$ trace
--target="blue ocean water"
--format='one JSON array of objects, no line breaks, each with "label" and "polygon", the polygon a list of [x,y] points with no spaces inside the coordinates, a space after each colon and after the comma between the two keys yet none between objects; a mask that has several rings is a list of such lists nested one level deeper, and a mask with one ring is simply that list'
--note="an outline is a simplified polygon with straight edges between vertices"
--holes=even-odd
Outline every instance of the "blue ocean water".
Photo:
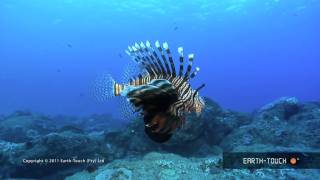
[{"label": "blue ocean water", "polygon": [[106,72],[112,74],[116,80],[121,80],[124,68],[130,59],[124,52],[127,46],[137,41],[167,41],[176,55],[176,48],[183,46],[186,53],[195,53],[195,64],[202,69],[193,83],[195,86],[206,82],[206,86],[200,94],[210,97],[226,108],[242,111],[251,111],[273,100],[283,96],[293,96],[303,101],[319,100],[320,33],[320,2],[316,0],[190,0],[173,1],[167,0],[133,0],[88,0],[0,0],[0,113],[8,113],[20,109],[24,109],[49,114],[83,115],[106,112],[116,113],[115,99],[104,103],[98,103],[90,96],[90,87],[97,76]]}]

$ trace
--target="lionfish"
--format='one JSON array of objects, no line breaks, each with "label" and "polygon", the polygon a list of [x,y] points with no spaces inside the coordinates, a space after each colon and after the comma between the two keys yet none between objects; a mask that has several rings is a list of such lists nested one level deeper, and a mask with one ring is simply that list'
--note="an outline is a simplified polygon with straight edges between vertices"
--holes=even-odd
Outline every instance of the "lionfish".
[{"label": "lionfish", "polygon": [[200,115],[205,105],[203,98],[199,96],[199,90],[205,86],[205,83],[195,89],[192,88],[189,81],[196,76],[200,69],[198,66],[192,73],[193,54],[188,54],[188,64],[185,71],[183,48],[179,46],[178,51],[180,64],[178,73],[176,71],[175,64],[168,43],[166,42],[161,46],[158,40],[155,42],[155,46],[158,51],[157,53],[148,40],[144,43],[136,43],[132,46],[128,46],[128,50],[125,52],[140,66],[140,72],[137,76],[130,78],[129,82],[121,84],[122,83],[117,83],[112,79],[108,86],[110,87],[103,87],[104,94],[112,93],[113,96],[123,96],[130,102],[135,111],[140,113],[143,117],[145,125],[145,132],[153,141],[161,143],[169,140],[176,129],[180,129],[185,122],[186,116],[189,113],[194,112]]}]

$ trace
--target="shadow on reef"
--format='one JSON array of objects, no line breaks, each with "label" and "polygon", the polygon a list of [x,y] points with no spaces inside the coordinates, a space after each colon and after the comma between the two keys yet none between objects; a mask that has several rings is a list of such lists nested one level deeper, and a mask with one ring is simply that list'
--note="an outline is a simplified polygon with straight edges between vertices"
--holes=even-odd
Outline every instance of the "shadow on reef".
[{"label": "shadow on reef", "polygon": [[[191,166],[198,162],[199,172],[217,174],[217,178],[224,172],[218,164],[216,159],[221,159],[222,151],[279,151],[283,150],[302,151],[315,151],[320,149],[320,103],[313,102],[301,103],[295,98],[282,98],[265,106],[253,114],[246,114],[223,109],[216,103],[206,97],[206,107],[202,115],[198,117],[191,115],[182,129],[175,133],[169,141],[162,144],[156,143],[149,139],[144,131],[144,122],[140,119],[133,120],[122,129],[120,124],[115,125],[110,115],[94,115],[86,118],[58,117],[48,117],[21,111],[0,119],[0,178],[50,178],[61,179],[82,170],[89,176],[107,178],[106,173],[123,173],[129,176],[134,176],[142,172],[122,168],[115,170],[117,163],[128,163],[129,168],[131,161],[124,160],[120,161],[115,159],[134,159],[144,164],[149,153],[157,151],[164,161],[168,161],[168,158],[181,159]],[[68,163],[38,164],[22,163],[27,159],[52,159],[81,159],[94,158],[105,159],[103,163],[98,164],[76,163]],[[191,178],[183,175],[182,171],[173,175],[174,168],[184,168],[178,167],[171,161],[164,165],[158,162],[159,158],[152,158],[156,160],[150,163],[151,168],[157,168],[157,164],[161,166],[173,166],[173,169],[157,172],[160,177],[170,175],[182,178]],[[211,167],[209,160],[213,158],[216,165]],[[239,171],[239,176],[243,176],[248,171]],[[172,152],[177,155],[165,155]],[[272,171],[273,174],[275,178],[277,173]],[[184,171],[190,171],[186,167]],[[192,158],[196,158],[193,162]]]}]

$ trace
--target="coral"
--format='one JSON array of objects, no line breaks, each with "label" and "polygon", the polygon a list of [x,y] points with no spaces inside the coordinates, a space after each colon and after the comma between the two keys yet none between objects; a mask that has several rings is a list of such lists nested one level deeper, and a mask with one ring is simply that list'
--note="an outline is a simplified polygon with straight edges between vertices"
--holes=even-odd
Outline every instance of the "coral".
[{"label": "coral", "polygon": [[198,117],[194,114],[187,117],[186,124],[179,130],[178,130],[168,142],[161,144],[155,143],[148,138],[145,134],[143,120],[139,119],[136,119],[130,122],[130,123],[124,132],[115,132],[105,133],[106,141],[114,145],[115,149],[125,149],[128,154],[143,154],[157,150],[162,150],[187,156],[194,155],[205,155],[209,153],[216,153],[212,146],[219,144],[225,136],[241,125],[247,124],[251,121],[248,115],[231,111],[224,110],[212,100],[206,98],[206,107],[202,115]]},{"label": "coral", "polygon": [[[125,128],[121,129],[117,125],[109,126],[112,121],[110,115],[94,115],[89,117],[77,118],[60,116],[50,117],[20,111],[8,116],[1,117],[0,124],[0,179],[11,178],[46,178],[61,179],[72,174],[68,179],[238,179],[286,179],[296,177],[300,179],[313,179],[320,174],[316,171],[298,170],[230,170],[222,169],[222,152],[231,151],[243,152],[248,151],[300,151],[317,152],[320,148],[320,102],[300,102],[295,98],[282,98],[265,106],[255,113],[251,115],[223,109],[215,102],[206,97],[206,106],[202,115],[198,117],[193,114],[190,115],[184,127],[174,134],[168,142],[161,144],[151,141],[145,134],[143,120],[138,118],[131,121]],[[73,164],[63,165],[59,164],[50,166],[26,165],[21,163],[23,159],[57,158],[75,157],[80,158],[103,158],[106,163],[98,164],[89,164],[79,165]]]},{"label": "coral", "polygon": [[165,180],[178,180],[179,178],[179,176],[174,169],[165,169],[161,171],[160,172],[158,175],[159,178]]},{"label": "coral", "polygon": [[272,118],[277,119],[282,119],[287,120],[292,116],[298,113],[299,113],[299,102],[296,98],[292,97],[283,97],[279,99],[269,104],[268,104],[261,108],[260,113],[261,116],[263,116],[262,118],[268,119]]},{"label": "coral", "polygon": [[1,121],[0,122],[0,139],[7,141],[19,143],[29,141],[37,138],[42,135],[45,135],[56,130],[56,125],[49,119],[43,116],[32,114],[30,112],[18,111],[11,115],[6,117]]},{"label": "coral", "polygon": [[[240,170],[238,169],[232,170],[222,169],[219,164],[221,160],[221,156],[214,156],[207,158],[186,158],[176,155],[151,152],[141,159],[136,159],[132,160],[128,159],[114,161],[107,165],[101,167],[94,173],[80,172],[66,178],[66,180],[98,179],[130,179],[134,180],[141,179],[206,179],[278,179],[286,179],[294,177],[300,177],[303,179],[313,179],[319,176],[317,171],[303,170],[294,170],[290,169],[286,170],[259,169],[254,171],[244,169]],[[168,162],[173,162],[169,166],[167,166]]]},{"label": "coral", "polygon": [[116,169],[108,169],[103,171],[96,176],[95,177],[96,180],[106,180],[104,179],[113,180],[131,180],[132,178],[132,172],[129,170],[125,168],[120,168]]},{"label": "coral", "polygon": [[240,146],[246,145],[249,147],[253,147],[247,145],[267,144],[272,147],[276,146],[291,147],[298,147],[300,148],[304,146],[319,149],[320,129],[320,114],[318,110],[320,106],[314,103],[299,103],[296,98],[282,98],[262,108],[255,116],[250,124],[240,126],[236,131],[234,131],[224,138],[220,145],[224,150],[229,151]]},{"label": "coral", "polygon": [[[42,164],[24,164],[23,161],[25,159],[68,159],[73,157],[77,159],[97,158],[104,159],[105,155],[108,154],[107,150],[103,147],[102,143],[84,134],[76,133],[68,131],[66,131],[59,133],[51,133],[36,140],[28,142],[32,144],[31,147],[21,144],[17,145],[12,143],[6,143],[5,146],[0,144],[3,148],[2,147],[2,152],[6,158],[10,165],[10,177],[19,177],[36,178],[45,176],[67,168],[74,167],[83,166],[87,164],[70,163],[65,165],[60,163],[50,165],[50,166]],[[20,147],[19,151],[17,151],[17,147]]]}]

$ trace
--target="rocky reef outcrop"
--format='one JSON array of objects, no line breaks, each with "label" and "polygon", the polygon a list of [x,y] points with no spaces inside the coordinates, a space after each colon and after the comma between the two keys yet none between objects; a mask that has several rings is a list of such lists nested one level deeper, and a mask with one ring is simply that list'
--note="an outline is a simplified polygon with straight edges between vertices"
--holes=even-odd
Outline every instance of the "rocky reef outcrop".
[{"label": "rocky reef outcrop", "polygon": [[8,116],[3,118],[0,122],[0,139],[3,140],[11,142],[19,143],[29,141],[40,137],[56,130],[56,125],[51,122],[48,117],[40,115],[32,114],[31,112],[23,111],[18,111]]},{"label": "rocky reef outcrop", "polygon": [[[29,178],[42,177],[69,168],[77,168],[81,169],[90,164],[83,164],[74,162],[64,163],[60,160],[64,160],[81,159],[94,159],[98,158],[103,159],[107,159],[108,155],[107,148],[96,139],[87,135],[69,131],[65,131],[60,133],[51,133],[36,140],[18,144],[1,141],[0,145],[2,146],[2,151],[0,155],[2,158],[0,165],[6,169],[6,176],[17,178],[20,177]],[[38,160],[42,163],[34,162]]]},{"label": "rocky reef outcrop", "polygon": [[[85,163],[71,163],[41,162],[43,163],[27,162],[28,161],[44,160],[51,161],[57,160],[82,159],[95,159],[97,158],[104,159],[106,163],[113,159],[114,154],[110,149],[108,145],[103,138],[103,133],[112,130],[110,126],[106,127],[110,120],[110,115],[105,116],[107,122],[101,123],[102,115],[98,116],[94,115],[88,119],[88,122],[84,122],[85,118],[80,118],[64,117],[60,116],[56,117],[50,117],[34,114],[24,111],[19,111],[3,118],[0,122],[0,179],[9,177],[16,178],[36,178],[49,176],[53,174],[57,177],[64,177],[70,173],[67,169],[73,169],[72,172],[84,169],[91,166],[91,164]],[[102,125],[103,130],[96,127]]]},{"label": "rocky reef outcrop", "polygon": [[[221,158],[222,152],[233,151],[258,151],[262,152],[277,151],[320,151],[320,102],[300,102],[295,98],[282,98],[263,107],[255,113],[249,114],[223,109],[216,103],[206,97],[206,107],[201,116],[190,115],[186,123],[168,142],[161,144],[154,142],[147,137],[144,131],[144,122],[140,119],[131,120],[127,125],[114,124],[111,115],[95,115],[83,118],[77,118],[60,116],[50,117],[21,111],[8,116],[2,116],[0,120],[0,178],[49,178],[62,179],[67,176],[71,179],[79,178],[104,179],[112,178],[133,179],[137,177],[169,179],[191,179],[198,176],[204,179],[226,178],[231,179],[237,177],[284,179],[296,176],[308,179],[319,175],[319,171],[289,170],[226,170],[221,168]],[[24,159],[104,159],[103,163],[80,163],[30,164],[23,163]],[[73,176],[74,172],[80,172]]]},{"label": "rocky reef outcrop", "polygon": [[232,170],[222,169],[221,164],[222,160],[220,157],[214,156],[203,158],[186,158],[175,154],[159,153],[154,152],[145,155],[143,158],[137,159],[117,160],[104,166],[101,166],[99,169],[92,173],[85,171],[78,173],[66,178],[66,180],[83,180],[94,179],[98,180],[103,179],[117,180],[115,179],[128,180],[151,179],[173,180],[188,179],[239,179],[297,179],[301,178],[306,179],[317,179],[319,174],[315,171],[305,170],[281,169],[282,170],[262,169],[253,170],[241,169]]},{"label": "rocky reef outcrop", "polygon": [[297,99],[293,98],[282,98],[261,108],[257,114],[253,118],[252,123],[242,126],[225,137],[223,141],[220,145],[226,151],[233,151],[236,149],[245,151],[249,151],[256,146],[260,144],[268,145],[272,147],[277,146],[287,147],[301,149],[305,148],[314,149],[320,149],[320,104],[315,102],[303,103],[299,103]]},{"label": "rocky reef outcrop", "polygon": [[107,142],[111,142],[114,146],[122,148],[125,147],[126,151],[125,151],[128,155],[145,153],[153,151],[163,151],[177,153],[185,156],[204,155],[217,152],[219,148],[215,145],[218,145],[222,142],[224,137],[229,134],[239,126],[247,124],[251,121],[250,115],[222,109],[219,105],[206,97],[206,107],[201,116],[191,115],[187,118],[186,124],[179,130],[178,130],[168,142],[162,144],[156,143],[151,140],[145,135],[143,126],[144,125],[142,120],[138,119],[131,121],[125,130],[119,132],[107,133],[105,137]]}]

